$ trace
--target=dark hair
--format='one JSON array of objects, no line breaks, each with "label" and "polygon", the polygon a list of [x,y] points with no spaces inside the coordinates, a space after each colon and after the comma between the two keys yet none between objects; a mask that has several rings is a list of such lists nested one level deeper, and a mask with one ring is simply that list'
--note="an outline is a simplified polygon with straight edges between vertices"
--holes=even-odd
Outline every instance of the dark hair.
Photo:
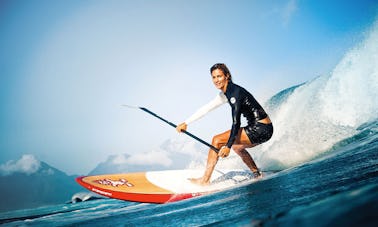
[{"label": "dark hair", "polygon": [[222,71],[227,78],[228,76],[228,80],[231,81],[232,81],[232,77],[230,72],[226,65],[223,63],[217,63],[213,65],[210,69],[210,73],[211,73],[215,70],[218,69]]}]

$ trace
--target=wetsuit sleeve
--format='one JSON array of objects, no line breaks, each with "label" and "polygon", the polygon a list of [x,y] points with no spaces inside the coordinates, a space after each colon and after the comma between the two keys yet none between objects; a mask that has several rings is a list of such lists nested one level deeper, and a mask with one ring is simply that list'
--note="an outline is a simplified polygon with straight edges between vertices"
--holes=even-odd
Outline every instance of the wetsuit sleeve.
[{"label": "wetsuit sleeve", "polygon": [[229,148],[231,148],[236,139],[236,138],[238,135],[241,123],[241,104],[239,99],[233,106],[232,104],[232,122],[233,122],[230,134],[230,136],[226,145]]},{"label": "wetsuit sleeve", "polygon": [[227,102],[227,98],[225,97],[223,93],[219,93],[214,99],[199,109],[191,116],[187,119],[185,121],[186,124],[189,124],[199,119],[205,115],[209,112],[213,110],[218,107]]}]

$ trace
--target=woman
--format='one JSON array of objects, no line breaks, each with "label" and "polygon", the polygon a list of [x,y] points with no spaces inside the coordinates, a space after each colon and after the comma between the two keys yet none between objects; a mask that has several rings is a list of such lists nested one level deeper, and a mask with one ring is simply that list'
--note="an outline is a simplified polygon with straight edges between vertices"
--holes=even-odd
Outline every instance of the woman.
[{"label": "woman", "polygon": [[[219,157],[223,158],[228,156],[231,148],[238,154],[253,173],[256,178],[261,176],[260,172],[251,156],[246,149],[253,147],[269,140],[273,133],[273,126],[268,116],[262,107],[248,91],[232,82],[231,74],[225,64],[217,63],[211,67],[210,71],[214,85],[222,91],[213,100],[201,108],[185,121],[177,126],[176,130],[180,132],[187,129],[187,125],[200,118],[212,110],[227,102],[229,103],[232,109],[232,116],[233,122],[232,129],[213,137],[212,145],[220,150],[217,154],[213,149],[209,149],[206,169],[204,174],[201,178],[189,179],[194,183],[202,185],[206,185],[210,183],[211,176]],[[247,120],[247,126],[241,128],[241,113]]]}]

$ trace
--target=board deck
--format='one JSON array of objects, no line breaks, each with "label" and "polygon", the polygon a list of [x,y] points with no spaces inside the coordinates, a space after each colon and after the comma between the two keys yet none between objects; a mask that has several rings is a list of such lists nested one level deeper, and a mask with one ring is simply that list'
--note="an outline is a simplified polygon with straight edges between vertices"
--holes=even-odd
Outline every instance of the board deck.
[{"label": "board deck", "polygon": [[177,201],[202,195],[207,194],[226,189],[245,182],[254,181],[253,177],[250,171],[233,169],[234,170],[215,170],[212,176],[210,185],[206,186],[201,186],[191,183],[189,178],[196,178],[202,176],[204,170],[176,170],[156,171],[132,173],[89,176],[78,177],[76,181],[81,185],[89,190],[107,197],[124,200],[137,202],[160,203],[164,203]]}]

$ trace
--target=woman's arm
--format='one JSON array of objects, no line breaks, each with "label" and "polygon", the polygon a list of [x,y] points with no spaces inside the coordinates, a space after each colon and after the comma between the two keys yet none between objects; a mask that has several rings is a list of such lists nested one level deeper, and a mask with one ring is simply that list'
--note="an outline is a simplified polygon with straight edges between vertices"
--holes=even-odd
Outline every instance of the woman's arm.
[{"label": "woman's arm", "polygon": [[235,104],[232,107],[232,122],[233,122],[230,134],[230,136],[226,145],[229,148],[231,148],[236,139],[236,138],[238,135],[241,123],[241,101],[239,100],[237,100]]},{"label": "woman's arm", "polygon": [[187,129],[187,125],[199,119],[205,115],[209,112],[213,110],[223,104],[227,102],[227,99],[225,95],[221,92],[215,98],[205,105],[203,106],[199,109],[182,123],[177,126],[176,129],[179,133],[180,132]]},{"label": "woman's arm", "polygon": [[211,101],[196,111],[195,113],[185,120],[185,122],[187,125],[199,119],[211,111],[215,109],[228,101],[225,95],[221,92]]}]

